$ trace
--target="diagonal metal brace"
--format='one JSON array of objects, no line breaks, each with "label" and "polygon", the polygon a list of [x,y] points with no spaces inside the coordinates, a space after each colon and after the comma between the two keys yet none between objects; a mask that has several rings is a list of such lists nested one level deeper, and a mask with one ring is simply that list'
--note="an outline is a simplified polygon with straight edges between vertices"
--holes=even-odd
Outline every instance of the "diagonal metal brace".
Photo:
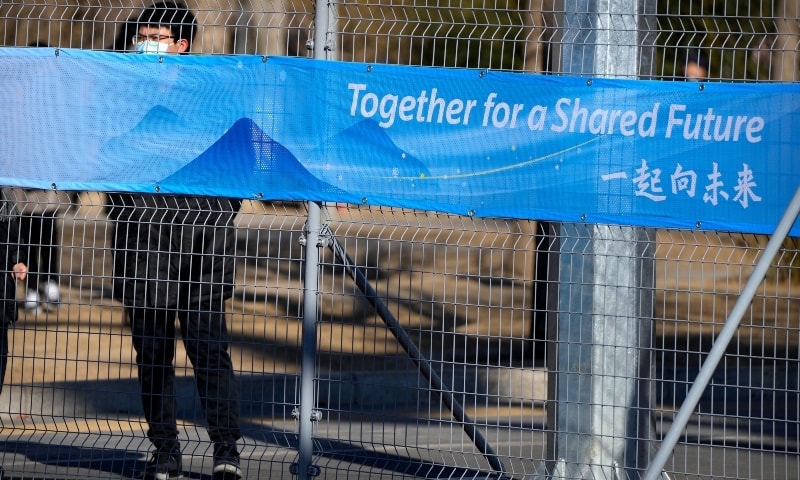
[{"label": "diagonal metal brace", "polygon": [[439,393],[442,400],[457,421],[461,423],[465,432],[474,443],[476,447],[485,457],[493,470],[501,474],[503,479],[503,466],[497,455],[468,416],[449,390],[445,388],[444,383],[398,321],[392,314],[369,282],[364,274],[350,257],[326,225],[322,227],[320,236],[325,236],[330,240],[328,245],[361,291],[418,368],[430,385],[432,389]]}]

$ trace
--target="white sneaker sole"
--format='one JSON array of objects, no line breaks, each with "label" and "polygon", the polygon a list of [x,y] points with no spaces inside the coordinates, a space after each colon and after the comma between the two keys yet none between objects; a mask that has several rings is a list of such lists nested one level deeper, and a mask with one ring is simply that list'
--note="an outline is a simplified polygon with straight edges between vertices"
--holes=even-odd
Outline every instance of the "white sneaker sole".
[{"label": "white sneaker sole", "polygon": [[242,478],[242,472],[241,468],[235,465],[231,464],[219,464],[214,466],[213,470],[213,474],[215,477],[230,478],[235,478],[239,479]]},{"label": "white sneaker sole", "polygon": [[54,305],[60,303],[60,288],[58,284],[52,281],[48,281],[44,286],[43,290],[44,298],[46,302]]},{"label": "white sneaker sole", "polygon": [[141,474],[138,478],[145,480],[177,480],[185,478],[182,473],[177,475],[173,475],[162,473],[155,474],[147,475]]}]

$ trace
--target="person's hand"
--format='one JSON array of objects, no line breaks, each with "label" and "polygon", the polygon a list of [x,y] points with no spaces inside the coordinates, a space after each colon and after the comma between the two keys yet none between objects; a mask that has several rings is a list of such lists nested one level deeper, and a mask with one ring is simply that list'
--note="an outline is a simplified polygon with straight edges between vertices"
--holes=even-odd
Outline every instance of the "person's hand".
[{"label": "person's hand", "polygon": [[11,272],[12,277],[16,280],[25,280],[27,276],[28,270],[26,264],[20,262],[14,265]]}]

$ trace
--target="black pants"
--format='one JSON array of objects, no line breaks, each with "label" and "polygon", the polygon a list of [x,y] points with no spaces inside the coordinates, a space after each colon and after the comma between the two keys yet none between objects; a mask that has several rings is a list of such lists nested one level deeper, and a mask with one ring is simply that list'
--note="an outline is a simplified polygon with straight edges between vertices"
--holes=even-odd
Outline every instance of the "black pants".
[{"label": "black pants", "polygon": [[59,237],[57,223],[58,212],[51,211],[19,216],[22,234],[27,238],[29,246],[28,252],[28,272],[27,285],[32,289],[37,289],[40,284],[51,280],[57,282],[59,270]]},{"label": "black pants", "polygon": [[175,317],[177,316],[184,345],[193,367],[198,394],[206,416],[209,438],[216,443],[237,441],[242,436],[239,428],[238,396],[228,348],[228,336],[224,312],[206,311],[184,311],[144,308],[129,308],[129,312],[145,417],[149,425],[148,436],[157,449],[168,449],[177,445],[176,409],[174,384],[175,372],[173,361],[175,352],[176,332]]},{"label": "black pants", "polygon": [[0,394],[2,391],[7,367],[9,347],[8,341],[9,330],[12,326],[0,320]]}]

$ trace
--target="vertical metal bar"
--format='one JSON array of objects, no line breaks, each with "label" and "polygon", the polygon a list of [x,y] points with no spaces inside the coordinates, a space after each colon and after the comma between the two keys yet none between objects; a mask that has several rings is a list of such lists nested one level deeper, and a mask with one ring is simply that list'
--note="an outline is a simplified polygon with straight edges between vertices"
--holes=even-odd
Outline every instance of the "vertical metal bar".
[{"label": "vertical metal bar", "polygon": [[299,421],[299,444],[298,467],[297,472],[299,479],[305,480],[309,479],[313,458],[313,411],[315,404],[315,392],[317,340],[318,290],[319,255],[319,237],[321,221],[320,206],[313,202],[308,202],[308,217],[304,234],[306,238],[305,251],[303,313],[301,345],[301,359]]},{"label": "vertical metal bar", "polygon": [[[301,363],[299,419],[299,445],[297,471],[299,480],[307,480],[312,476],[313,464],[313,429],[314,421],[313,412],[316,400],[315,388],[317,352],[318,288],[321,217],[321,206],[314,202],[307,202],[308,216],[304,233],[306,238],[305,248],[303,318],[301,345]],[[326,60],[333,47],[328,42],[329,35],[332,35],[332,18],[329,14],[329,8],[333,8],[331,3],[324,0],[317,0],[315,9],[313,55],[315,59]]]},{"label": "vertical metal bar", "polygon": [[[552,456],[537,473],[542,477],[585,479],[608,479],[637,478],[648,464],[652,429],[650,418],[650,340],[654,278],[654,231],[645,228],[586,224],[561,224],[559,271],[559,312],[556,343],[555,371],[551,371],[550,402],[555,404],[556,414],[548,418],[555,424],[549,426],[548,451]],[[636,78],[643,69],[640,63],[649,59],[640,56],[642,36],[647,34],[646,5],[652,0],[566,0],[564,6],[564,28],[561,47],[561,72],[573,75]]]},{"label": "vertical metal bar", "polygon": [[792,226],[800,213],[800,188],[799,186],[788,206],[741,293],[700,370],[659,449],[649,467],[644,478],[646,480],[653,480],[657,479],[696,407],[716,368],[721,360],[743,317],[750,305],[759,287]]}]

